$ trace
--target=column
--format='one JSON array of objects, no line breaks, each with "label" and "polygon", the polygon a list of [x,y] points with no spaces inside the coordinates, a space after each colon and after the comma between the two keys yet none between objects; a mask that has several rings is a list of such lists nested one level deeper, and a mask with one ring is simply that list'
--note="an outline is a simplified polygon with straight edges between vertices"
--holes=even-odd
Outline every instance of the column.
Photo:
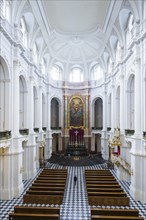
[{"label": "column", "polygon": [[66,94],[64,97],[64,126],[66,130],[68,126],[68,110],[67,112],[68,108],[68,100]]},{"label": "column", "polygon": [[103,106],[103,127],[101,139],[101,150],[103,158],[107,160],[109,156],[109,151],[107,138],[106,133],[107,135],[107,112],[106,114],[107,106],[107,93],[108,92],[104,91]]},{"label": "column", "polygon": [[124,108],[125,110],[124,105],[124,74],[125,72],[123,67],[123,65],[121,69],[120,84],[120,130],[121,134],[124,134],[124,128],[125,130],[124,125],[124,121],[125,115]]},{"label": "column", "polygon": [[29,105],[28,113],[29,121],[29,139],[26,146],[24,147],[23,164],[24,168],[23,166],[24,171],[23,175],[24,179],[28,179],[33,177],[35,175],[36,171],[36,143],[34,131],[34,95],[33,88],[34,84],[33,69],[34,68],[30,67],[29,88],[29,99],[28,97]]},{"label": "column", "polygon": [[13,104],[12,102],[13,106],[13,133],[14,137],[18,137],[19,135],[19,76],[20,66],[20,62],[17,60],[15,60],[13,64],[13,84],[12,82],[13,88]]},{"label": "column", "polygon": [[86,109],[85,112],[86,110],[85,115],[85,127],[87,130],[89,126],[88,119],[89,121],[88,110],[89,107],[88,106],[89,98],[88,100],[88,95],[86,95],[86,104],[85,105]]},{"label": "column", "polygon": [[47,95],[47,110],[48,108],[47,114],[47,118],[48,116],[47,121],[47,126],[46,139],[45,154],[44,152],[45,156],[45,159],[49,159],[51,157],[52,151],[52,132],[50,126],[51,128],[51,105],[50,96],[50,92],[48,92]]},{"label": "column", "polygon": [[[13,117],[12,126],[13,124],[12,133],[12,143],[11,150],[9,149],[10,150],[4,152],[4,159],[5,163],[9,163],[8,164],[8,170],[7,172],[8,176],[7,176],[9,184],[10,184],[8,188],[6,189],[5,187],[5,193],[8,192],[9,196],[12,197],[16,197],[20,195],[22,193],[23,189],[22,174],[20,171],[22,167],[22,157],[23,153],[22,144],[22,140],[20,139],[19,128],[19,74],[21,66],[20,61],[16,58],[14,62],[13,63],[13,70],[12,87],[13,85],[12,92],[13,90],[12,95],[12,119]],[[18,52],[16,47],[16,56],[19,51]],[[4,165],[7,166],[6,164]]]},{"label": "column", "polygon": [[28,113],[29,117],[29,133],[32,134],[34,133],[34,99],[33,88],[34,78],[31,76],[29,77],[30,81],[29,80],[30,84],[29,87],[30,85],[29,96],[29,115]]},{"label": "column", "polygon": [[111,100],[111,128],[112,132],[114,132],[115,124],[115,89],[114,91],[115,87],[113,83],[112,85]]},{"label": "column", "polygon": [[39,112],[38,113],[39,127],[39,132],[42,132],[42,85],[40,85],[39,88],[39,107],[38,105],[39,109],[38,107]]},{"label": "column", "polygon": [[135,53],[135,59],[133,63],[134,64],[135,76],[135,87],[134,106],[135,110],[134,115],[135,129],[134,140],[132,144],[131,155],[131,164],[132,174],[131,179],[130,192],[134,199],[138,200],[142,200],[143,196],[143,194],[142,185],[139,183],[143,182],[143,165],[144,159],[143,150],[143,146],[141,138],[142,137],[141,118],[141,101],[142,97],[141,88],[141,68],[140,49],[140,45],[135,45],[134,49]]},{"label": "column", "polygon": [[141,134],[141,74],[140,61],[141,61],[139,57],[138,56],[135,60],[135,93],[134,102],[135,112],[134,116],[135,122],[135,134],[136,136],[140,136]]}]

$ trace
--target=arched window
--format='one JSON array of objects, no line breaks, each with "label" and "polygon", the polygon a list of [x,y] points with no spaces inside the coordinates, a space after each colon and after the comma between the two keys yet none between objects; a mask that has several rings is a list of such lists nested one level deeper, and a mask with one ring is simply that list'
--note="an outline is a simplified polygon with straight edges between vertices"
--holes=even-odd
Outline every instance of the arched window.
[{"label": "arched window", "polygon": [[108,68],[107,72],[108,70],[108,74],[111,74],[112,70],[112,62],[111,58],[109,58],[108,63],[108,67],[107,70]]},{"label": "arched window", "polygon": [[22,17],[20,21],[20,35],[22,42],[25,47],[27,47],[27,31],[25,21],[23,17]]},{"label": "arched window", "polygon": [[91,79],[94,80],[98,80],[102,78],[103,76],[103,70],[100,65],[95,65],[92,69],[91,75]]},{"label": "arched window", "polygon": [[70,74],[70,82],[83,82],[83,73],[81,69],[77,67],[73,68]]},{"label": "arched window", "polygon": [[130,43],[133,37],[134,33],[134,28],[133,30],[134,24],[134,19],[133,14],[130,13],[128,22],[127,26],[126,39],[127,45]]},{"label": "arched window", "polygon": [[61,80],[62,69],[57,65],[55,65],[52,67],[51,74],[51,78],[55,80]]},{"label": "arched window", "polygon": [[10,6],[10,0],[2,0],[0,1],[1,7],[1,11],[4,17],[10,22],[11,20],[11,15],[10,11],[11,13]]},{"label": "arched window", "polygon": [[41,71],[44,76],[46,72],[46,66],[44,58],[43,58],[41,62]]},{"label": "arched window", "polygon": [[119,62],[120,60],[120,46],[119,41],[117,41],[116,52],[116,62]]},{"label": "arched window", "polygon": [[37,64],[38,60],[38,52],[37,48],[36,43],[34,43],[33,50],[33,58],[35,63]]},{"label": "arched window", "polygon": [[127,97],[127,128],[133,130],[134,130],[135,126],[134,115],[135,114],[134,111],[135,108],[134,107],[135,90],[135,76],[133,75],[131,75],[128,81]]},{"label": "arched window", "polygon": [[23,76],[20,76],[19,79],[19,129],[23,129],[28,127],[26,127],[27,117],[26,113],[27,111],[26,112],[27,106],[27,97],[26,84],[25,80]]}]

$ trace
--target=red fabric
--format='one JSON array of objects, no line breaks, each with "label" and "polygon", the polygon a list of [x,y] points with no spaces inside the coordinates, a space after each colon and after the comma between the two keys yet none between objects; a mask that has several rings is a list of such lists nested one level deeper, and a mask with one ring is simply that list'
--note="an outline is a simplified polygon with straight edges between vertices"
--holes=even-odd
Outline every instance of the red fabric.
[{"label": "red fabric", "polygon": [[75,142],[77,138],[77,142],[83,142],[84,132],[84,130],[80,128],[75,129],[75,128],[71,129],[69,131],[70,142]]}]

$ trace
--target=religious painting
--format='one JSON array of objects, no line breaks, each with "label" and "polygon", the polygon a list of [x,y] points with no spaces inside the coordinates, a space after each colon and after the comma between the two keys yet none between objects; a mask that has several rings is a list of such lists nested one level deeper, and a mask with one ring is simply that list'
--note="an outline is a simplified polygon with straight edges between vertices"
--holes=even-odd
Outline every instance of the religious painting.
[{"label": "religious painting", "polygon": [[79,127],[83,127],[84,125],[84,104],[82,99],[78,96],[75,96],[70,100],[69,105],[69,127],[74,127],[78,128]]}]

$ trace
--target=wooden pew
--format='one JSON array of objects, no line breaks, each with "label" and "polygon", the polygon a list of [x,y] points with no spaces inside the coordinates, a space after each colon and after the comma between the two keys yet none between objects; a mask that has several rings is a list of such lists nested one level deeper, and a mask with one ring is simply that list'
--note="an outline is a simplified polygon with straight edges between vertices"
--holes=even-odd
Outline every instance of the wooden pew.
[{"label": "wooden pew", "polygon": [[53,184],[54,183],[58,183],[56,182],[66,184],[66,180],[54,180],[56,179],[51,180],[41,179],[37,179],[33,182],[38,183],[49,183]]},{"label": "wooden pew", "polygon": [[102,181],[98,180],[94,181],[90,180],[86,180],[87,185],[88,183],[93,184],[110,184],[108,185],[112,184],[112,185],[117,183],[117,185],[120,185],[116,182],[118,181],[104,181],[100,180]]},{"label": "wooden pew", "polygon": [[[45,216],[45,219],[54,219],[58,220],[60,215],[60,208],[52,207],[39,207],[35,206],[37,207],[23,206],[15,206],[14,208],[14,212],[9,214],[9,219],[26,219],[24,218],[29,219],[44,219],[44,214],[46,215],[47,213],[47,216]],[[30,216],[23,215],[25,214],[26,214]],[[41,216],[39,215],[38,217],[38,214],[41,214]],[[48,215],[49,213],[49,217]],[[33,214],[35,215],[32,215]]]},{"label": "wooden pew", "polygon": [[56,214],[60,215],[60,208],[58,207],[43,207],[39,206],[41,207],[34,206],[36,207],[32,206],[15,206],[14,208],[14,212],[17,213],[31,213],[42,214],[40,213],[47,214]]},{"label": "wooden pew", "polygon": [[67,175],[62,174],[58,175],[60,174],[55,175],[41,174],[40,173],[39,178],[41,175],[41,177],[54,178],[63,178],[61,177],[67,178]]},{"label": "wooden pew", "polygon": [[110,180],[114,181],[118,181],[112,176],[85,176],[85,179],[88,180],[102,180],[102,179],[106,181]]},{"label": "wooden pew", "polygon": [[65,184],[63,183],[58,183],[60,182],[54,183],[46,183],[38,182],[34,182],[33,181],[32,186],[36,186],[40,187],[38,186],[43,187],[43,186],[46,187],[53,187],[51,186],[56,187],[64,187],[65,189]]},{"label": "wooden pew", "polygon": [[105,205],[106,206],[129,206],[129,197],[120,197],[114,196],[110,197],[106,196],[89,196],[88,194],[88,199],[90,207],[91,206],[95,205],[96,206],[100,205],[101,206]]},{"label": "wooden pew", "polygon": [[90,187],[95,188],[116,188],[114,189],[118,188],[122,188],[121,187],[118,183],[110,184],[105,183],[103,184],[97,183],[99,184],[93,183],[95,184],[90,183],[86,183],[86,186],[92,188]]},{"label": "wooden pew", "polygon": [[66,170],[50,169],[42,169],[44,170],[40,173],[51,173],[55,174],[53,173],[58,174],[59,173],[60,175],[60,173],[64,174],[65,172],[65,174],[69,172]]},{"label": "wooden pew", "polygon": [[85,175],[86,178],[103,178],[107,179],[110,178],[115,179],[115,177],[111,175],[104,175],[100,176],[96,175]]},{"label": "wooden pew", "polygon": [[101,208],[91,208],[91,220],[98,219],[103,219],[101,220],[107,219],[111,219],[109,220],[116,219],[121,219],[126,220],[126,219],[128,220],[133,219],[133,220],[135,219],[140,220],[144,220],[144,218],[143,217],[139,217],[139,211],[136,209],[109,209],[103,208],[105,209]]},{"label": "wooden pew", "polygon": [[119,192],[123,192],[123,189],[121,188],[107,188],[109,187],[103,188],[94,188],[90,187],[92,188],[88,187],[87,188],[87,192],[117,192],[115,193]]},{"label": "wooden pew", "polygon": [[63,195],[40,195],[36,194],[38,195],[30,194],[25,194],[23,197],[23,203],[40,204],[56,204],[61,205],[63,201]]},{"label": "wooden pew", "polygon": [[56,186],[58,187],[54,186],[50,187],[46,186],[48,187],[44,186],[32,186],[28,189],[31,190],[35,190],[39,191],[37,190],[44,191],[49,191],[47,190],[51,191],[49,190],[54,191],[59,191],[59,190],[64,192],[64,187]]},{"label": "wooden pew", "polygon": [[110,216],[108,215],[113,216],[137,216],[139,215],[139,211],[136,209],[114,209],[98,208],[91,208],[91,216],[94,215],[106,215]]},{"label": "wooden pew", "polygon": [[25,193],[27,194],[42,195],[63,195],[64,194],[64,190],[59,190],[57,191],[58,190],[51,191],[53,190],[46,190],[48,191],[41,190],[43,191],[30,189]]},{"label": "wooden pew", "polygon": [[144,220],[144,218],[142,217],[138,217],[124,216],[108,216],[96,215],[92,215],[91,218],[91,220],[98,220],[96,219],[105,220],[115,220],[113,219],[119,220],[117,219],[122,220]]},{"label": "wooden pew", "polygon": [[65,180],[66,182],[66,177],[62,176],[57,177],[57,176],[52,177],[46,176],[38,176],[37,179],[41,179],[44,180],[42,179],[47,180]]},{"label": "wooden pew", "polygon": [[108,170],[85,170],[85,174],[110,174],[112,173]]},{"label": "wooden pew", "polygon": [[88,191],[88,196],[94,196],[98,197],[103,196],[106,198],[107,197],[125,197],[128,195],[124,192],[118,192],[120,193],[116,192],[94,192]]},{"label": "wooden pew", "polygon": [[59,220],[59,218],[58,214],[38,214],[32,213],[34,214],[28,213],[10,213],[9,215],[9,219],[12,220]]}]

